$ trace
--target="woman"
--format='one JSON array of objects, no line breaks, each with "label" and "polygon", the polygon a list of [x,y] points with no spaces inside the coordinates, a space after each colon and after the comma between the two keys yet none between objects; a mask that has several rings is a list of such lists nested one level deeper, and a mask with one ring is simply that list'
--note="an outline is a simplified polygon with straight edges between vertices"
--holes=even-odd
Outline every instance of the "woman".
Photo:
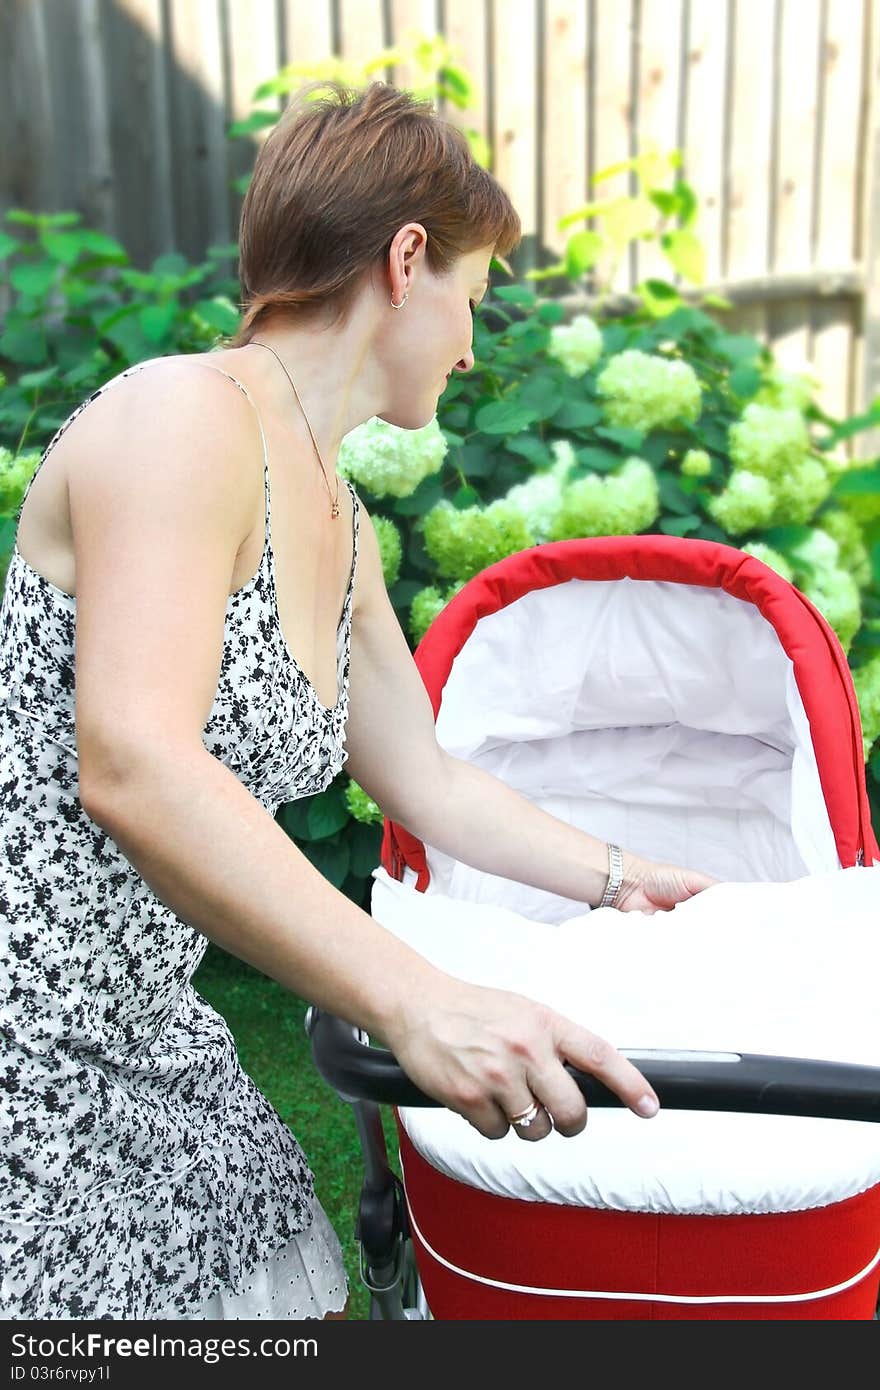
[{"label": "woman", "polygon": [[600,1038],[528,999],[461,983],[428,965],[316,872],[273,819],[279,803],[324,789],[344,764],[387,813],[454,858],[585,902],[648,911],[666,908],[715,882],[705,875],[617,851],[545,813],[487,774],[447,756],[437,745],[429,702],[385,590],[375,531],[354,490],[334,472],[342,436],[374,415],[411,430],[430,422],[449,372],[473,366],[471,311],[486,289],[492,253],[507,254],[519,239],[519,220],[499,184],[473,161],[463,136],[409,96],[377,82],[360,96],[337,85],[320,103],[302,95],[263,144],[242,209],[240,245],[244,316],[237,336],[217,352],[157,359],[122,373],[78,407],[52,441],[25,497],[2,608],[3,911],[6,971],[0,1035],[9,1120],[0,1247],[5,1318],[344,1317],[346,1288],[340,1252],[298,1144],[240,1068],[228,1029],[188,983],[210,939],[391,1047],[415,1081],[490,1137],[580,1133],[587,1112],[562,1060],[595,1073],[640,1115],[655,1112],[657,1099],[637,1069]]}]

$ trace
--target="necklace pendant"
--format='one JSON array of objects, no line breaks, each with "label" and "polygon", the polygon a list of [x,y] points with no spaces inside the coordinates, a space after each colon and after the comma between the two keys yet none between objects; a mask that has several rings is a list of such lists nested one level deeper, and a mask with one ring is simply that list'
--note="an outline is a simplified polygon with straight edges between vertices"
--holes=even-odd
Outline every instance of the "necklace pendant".
[{"label": "necklace pendant", "polygon": [[338,503],[334,502],[331,508],[331,518],[334,519],[339,516],[339,508]]}]

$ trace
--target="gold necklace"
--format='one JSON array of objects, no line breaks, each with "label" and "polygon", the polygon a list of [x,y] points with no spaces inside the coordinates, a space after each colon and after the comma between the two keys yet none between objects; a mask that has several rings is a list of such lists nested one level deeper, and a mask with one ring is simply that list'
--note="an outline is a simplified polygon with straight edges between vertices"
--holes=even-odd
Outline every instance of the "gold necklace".
[{"label": "gold necklace", "polygon": [[331,519],[336,519],[339,515],[338,497],[339,493],[339,476],[334,472],[336,479],[336,498],[332,497],[326,468],[309,421],[294,383],[282,360],[270,345],[259,340],[251,340],[252,344],[266,347],[270,350],[279,362],[289,381],[302,411],[304,417],[323,472],[328,493],[331,497]]}]

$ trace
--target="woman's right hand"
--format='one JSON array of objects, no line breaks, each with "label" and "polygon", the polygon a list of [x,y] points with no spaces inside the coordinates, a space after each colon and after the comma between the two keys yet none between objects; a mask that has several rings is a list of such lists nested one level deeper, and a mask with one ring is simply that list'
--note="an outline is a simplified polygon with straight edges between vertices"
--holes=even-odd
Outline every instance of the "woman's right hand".
[{"label": "woman's right hand", "polygon": [[402,1010],[384,1038],[402,1067],[419,1088],[465,1118],[487,1138],[502,1138],[511,1126],[511,1117],[527,1111],[534,1099],[543,1107],[529,1127],[514,1126],[515,1133],[526,1139],[543,1139],[553,1127],[569,1138],[584,1130],[588,1108],[576,1083],[562,1065],[563,1061],[594,1075],[636,1113],[649,1118],[659,1106],[655,1092],[634,1065],[604,1039],[540,1003],[519,994],[473,985],[440,973],[440,985],[411,1008]]}]

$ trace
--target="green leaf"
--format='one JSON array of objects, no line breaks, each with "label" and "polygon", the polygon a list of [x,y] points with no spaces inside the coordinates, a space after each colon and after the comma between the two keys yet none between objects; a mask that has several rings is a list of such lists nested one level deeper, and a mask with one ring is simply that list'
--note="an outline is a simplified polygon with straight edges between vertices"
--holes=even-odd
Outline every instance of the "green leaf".
[{"label": "green leaf", "polygon": [[880,399],[872,403],[868,411],[863,414],[852,417],[836,426],[829,435],[819,442],[818,447],[824,451],[834,447],[838,442],[847,439],[864,430],[880,425]]},{"label": "green leaf", "polygon": [[735,367],[744,363],[752,363],[760,358],[761,346],[760,342],[750,334],[737,334],[719,333],[714,341],[713,346],[718,355]]},{"label": "green leaf", "polygon": [[303,841],[309,839],[308,818],[310,807],[316,797],[305,797],[280,805],[276,818],[290,836],[298,841]]},{"label": "green leaf", "polygon": [[[475,443],[465,443],[459,447],[459,455],[462,472],[468,477],[487,477],[492,475],[497,465],[497,454],[483,444]],[[508,447],[526,455],[529,436],[518,436]]]},{"label": "green leaf", "polygon": [[880,492],[880,464],[870,467],[864,467],[852,468],[839,477],[832,488],[832,495],[837,497],[870,494]]},{"label": "green leaf", "polygon": [[474,488],[469,485],[463,485],[458,488],[451,498],[452,503],[456,509],[464,510],[475,505],[479,504],[481,500],[480,495]]},{"label": "green leaf", "polygon": [[154,259],[151,268],[152,275],[177,277],[185,275],[189,268],[189,263],[183,255],[177,252],[167,252]]},{"label": "green leaf", "polygon": [[279,119],[278,111],[272,112],[259,110],[253,112],[248,116],[232,124],[227,128],[226,135],[229,139],[243,138],[276,124]]},{"label": "green leaf", "polygon": [[648,279],[636,286],[636,292],[641,298],[647,312],[655,318],[662,318],[670,314],[683,303],[681,298],[674,286],[665,281],[657,279]]},{"label": "green leaf", "polygon": [[224,299],[219,296],[211,299],[199,299],[194,306],[194,311],[221,334],[226,334],[234,332],[238,325],[240,316],[237,310]]},{"label": "green leaf", "polygon": [[695,233],[686,228],[664,233],[660,239],[662,248],[668,260],[683,278],[695,284],[702,284],[705,280],[706,260],[704,247]]},{"label": "green leaf", "polygon": [[307,821],[309,840],[321,840],[333,835],[349,822],[351,818],[342,790],[338,784],[334,783],[323,792],[313,797],[308,810]]},{"label": "green leaf", "polygon": [[40,299],[48,290],[55,280],[58,272],[56,263],[46,259],[35,262],[31,262],[14,265],[10,273],[10,281],[14,288],[23,294]]},{"label": "green leaf", "polygon": [[348,871],[350,860],[350,849],[347,839],[341,838],[337,840],[312,842],[307,840],[300,846],[303,852],[317,870],[336,887],[340,889]]},{"label": "green leaf", "polygon": [[667,472],[660,470],[657,474],[657,478],[661,503],[664,509],[683,515],[690,515],[692,511],[692,500],[682,489],[677,478]]},{"label": "green leaf", "polygon": [[565,321],[566,311],[563,305],[553,300],[547,300],[538,305],[535,316],[540,322],[552,325]]},{"label": "green leaf", "polygon": [[6,259],[23,245],[24,243],[4,233],[0,232],[0,261]]},{"label": "green leaf", "polygon": [[32,372],[23,373],[15,384],[24,390],[37,390],[58,380],[58,370],[54,365],[48,368]]},{"label": "green leaf", "polygon": [[524,307],[533,308],[537,302],[537,294],[521,284],[494,286],[492,293],[493,298],[509,303],[520,305]]},{"label": "green leaf", "polygon": [[516,434],[525,429],[539,418],[539,412],[526,406],[518,399],[504,399],[487,402],[476,411],[474,422],[479,430],[487,434],[494,435]]},{"label": "green leaf", "polygon": [[874,580],[875,585],[880,589],[880,541],[871,546],[870,555],[871,563]]},{"label": "green leaf", "polygon": [[176,301],[170,300],[163,304],[148,305],[140,310],[137,317],[141,328],[147,339],[154,344],[158,344],[165,340],[177,317],[178,307]]},{"label": "green leaf", "polygon": [[366,824],[355,821],[349,833],[350,849],[350,871],[360,877],[369,877],[380,862],[384,828],[382,824]]},{"label": "green leaf", "polygon": [[702,517],[694,513],[691,513],[679,516],[662,518],[659,523],[660,530],[665,534],[681,537],[696,531],[702,523]]},{"label": "green leaf", "polygon": [[565,247],[565,273],[572,279],[578,279],[595,265],[605,246],[605,239],[599,232],[584,230],[569,237]]},{"label": "green leaf", "polygon": [[24,321],[10,325],[0,336],[0,355],[17,364],[36,366],[45,363],[47,356],[47,346],[45,330],[40,322]]},{"label": "green leaf", "polygon": [[730,374],[728,380],[730,388],[736,395],[742,398],[747,398],[752,396],[760,389],[763,379],[759,369],[746,362],[741,362]]},{"label": "green leaf", "polygon": [[814,527],[802,525],[774,526],[761,531],[760,540],[774,549],[787,556],[798,546],[810,539],[814,533]]},{"label": "green leaf", "polygon": [[524,406],[537,412],[539,417],[545,419],[552,417],[562,404],[565,397],[565,386],[556,374],[538,369],[527,377],[519,393],[518,400]]},{"label": "green leaf", "polygon": [[421,579],[399,579],[388,591],[390,599],[394,608],[399,611],[408,608],[416,594],[425,586]]},{"label": "green leaf", "polygon": [[444,492],[442,481],[437,474],[427,476],[411,494],[405,497],[395,498],[393,502],[393,509],[396,514],[402,516],[423,515],[442,499]]},{"label": "green leaf", "polygon": [[554,428],[563,431],[583,430],[591,428],[604,418],[601,409],[592,402],[571,398],[564,401],[553,417],[552,421]]},{"label": "green leaf", "polygon": [[602,438],[610,440],[619,445],[621,449],[631,452],[638,452],[644,440],[644,432],[630,427],[598,426],[594,432]]},{"label": "green leaf", "polygon": [[606,473],[621,465],[623,460],[620,454],[610,450],[592,446],[588,446],[575,450],[575,456],[579,464],[584,465],[584,470],[595,472]]},{"label": "green leaf", "polygon": [[[551,461],[550,452],[546,443],[537,436],[528,433],[524,433],[505,442],[504,448],[509,452],[523,457],[537,468],[548,466]],[[474,473],[474,468],[466,462],[464,470],[469,475]]]}]

